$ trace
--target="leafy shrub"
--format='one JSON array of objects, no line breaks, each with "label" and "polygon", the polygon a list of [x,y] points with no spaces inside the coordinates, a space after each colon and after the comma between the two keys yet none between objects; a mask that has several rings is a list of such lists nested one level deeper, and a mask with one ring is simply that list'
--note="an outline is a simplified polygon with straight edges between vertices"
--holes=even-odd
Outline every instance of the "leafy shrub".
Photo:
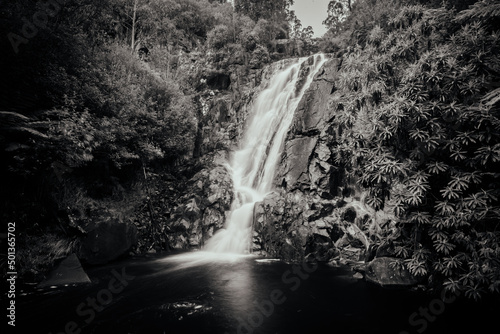
[{"label": "leafy shrub", "polygon": [[231,40],[232,39],[230,33],[228,26],[224,25],[217,25],[215,28],[210,31],[208,35],[207,42],[210,47],[215,49],[217,50],[222,48],[228,44]]},{"label": "leafy shrub", "polygon": [[[357,47],[344,55],[330,107],[337,111],[337,121],[342,129],[342,135],[334,145],[338,162],[351,168],[351,174],[368,192],[367,203],[377,209],[392,210],[399,220],[399,238],[395,242],[397,255],[405,259],[405,264],[413,274],[427,276],[431,282],[443,284],[449,290],[463,290],[467,296],[478,298],[485,291],[500,291],[500,232],[497,225],[500,218],[499,185],[500,171],[500,120],[499,89],[495,88],[500,76],[499,32],[493,26],[481,23],[469,11],[457,13],[451,9],[441,8],[431,9],[418,5],[403,7],[385,27],[375,26],[362,37]],[[352,35],[359,36],[356,31],[351,31]]]}]

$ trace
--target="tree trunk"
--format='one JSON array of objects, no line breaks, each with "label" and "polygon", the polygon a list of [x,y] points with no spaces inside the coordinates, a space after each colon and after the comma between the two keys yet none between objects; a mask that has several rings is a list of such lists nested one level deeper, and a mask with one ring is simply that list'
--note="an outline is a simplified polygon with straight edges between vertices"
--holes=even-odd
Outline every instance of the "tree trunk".
[{"label": "tree trunk", "polygon": [[136,20],[137,2],[139,0],[134,0],[134,4],[132,22],[132,29],[131,42],[131,46],[132,52],[134,52],[135,46],[135,28]]}]

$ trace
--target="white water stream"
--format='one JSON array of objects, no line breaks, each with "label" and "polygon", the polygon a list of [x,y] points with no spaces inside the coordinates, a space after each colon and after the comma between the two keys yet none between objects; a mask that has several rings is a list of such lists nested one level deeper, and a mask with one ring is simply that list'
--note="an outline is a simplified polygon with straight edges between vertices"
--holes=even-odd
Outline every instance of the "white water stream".
[{"label": "white water stream", "polygon": [[218,230],[205,246],[205,250],[210,252],[239,253],[244,253],[250,250],[252,235],[253,209],[256,202],[263,200],[266,194],[272,190],[274,176],[277,164],[280,159],[284,140],[293,119],[294,113],[305,92],[309,87],[314,77],[326,60],[324,55],[313,55],[313,61],[310,65],[308,58],[297,59],[294,63],[284,69],[275,70],[266,89],[259,94],[254,103],[250,115],[250,119],[240,144],[240,149],[233,154],[230,163],[235,191],[231,215],[225,229]]}]

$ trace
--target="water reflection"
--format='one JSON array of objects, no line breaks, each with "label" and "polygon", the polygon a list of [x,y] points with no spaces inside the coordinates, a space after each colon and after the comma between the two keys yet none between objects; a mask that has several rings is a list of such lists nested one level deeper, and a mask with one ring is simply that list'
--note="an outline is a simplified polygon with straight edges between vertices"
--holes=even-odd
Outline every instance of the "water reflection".
[{"label": "water reflection", "polygon": [[[205,289],[213,293],[214,298],[217,305],[223,312],[234,317],[240,316],[246,314],[252,306],[252,303],[257,293],[257,286],[256,278],[252,269],[252,263],[255,256],[242,254],[228,253],[219,253],[199,251],[197,252],[188,253],[168,257],[157,261],[163,265],[168,265],[168,267],[159,273],[162,275],[177,273],[181,275],[186,282],[192,282],[194,278],[198,280],[198,286],[205,285]],[[184,271],[190,268],[196,271]]]},{"label": "water reflection", "polygon": [[195,252],[184,253],[163,258],[155,261],[168,271],[174,271],[199,266],[203,266],[227,264],[232,264],[237,263],[249,258],[255,258],[255,255],[250,254],[230,253],[221,253],[202,251],[193,251]]},{"label": "water reflection", "polygon": [[[408,317],[422,307],[427,307],[433,297],[408,291],[385,290],[352,278],[352,271],[348,268],[334,268],[320,265],[314,272],[298,264],[287,264],[279,261],[238,254],[215,254],[207,252],[196,252],[159,259],[126,261],[112,266],[105,266],[89,270],[89,275],[96,284],[65,289],[56,294],[37,293],[20,295],[18,299],[20,332],[30,324],[36,323],[40,332],[61,333],[69,321],[74,321],[81,330],[81,334],[140,333],[227,333],[280,334],[321,332],[336,333],[397,333],[409,327]],[[451,328],[460,329],[463,324],[459,320],[474,319],[485,327],[497,315],[500,305],[476,304],[471,306],[468,302],[456,301],[428,327],[426,333],[452,332]],[[123,267],[128,275],[134,276],[123,291],[113,296],[113,300],[95,312],[95,318],[90,321],[87,315],[82,317],[75,312],[79,304],[90,298],[98,299],[110,280],[112,269],[120,272]],[[303,271],[295,270],[299,266]]]},{"label": "water reflection", "polygon": [[223,266],[217,270],[213,270],[209,271],[209,280],[213,283],[213,287],[217,301],[220,307],[226,314],[230,315],[234,318],[247,314],[251,308],[253,299],[255,298],[257,285],[255,277],[248,261],[244,261],[232,266]]}]

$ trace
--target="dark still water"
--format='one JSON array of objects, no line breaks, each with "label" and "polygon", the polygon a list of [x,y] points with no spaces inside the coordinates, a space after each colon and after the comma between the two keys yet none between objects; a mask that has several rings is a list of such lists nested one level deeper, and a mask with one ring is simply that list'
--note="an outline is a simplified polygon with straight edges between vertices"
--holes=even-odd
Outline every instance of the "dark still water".
[{"label": "dark still water", "polygon": [[445,298],[403,290],[387,290],[354,278],[351,269],[286,263],[247,256],[217,258],[203,253],[191,253],[186,255],[157,258],[140,258],[91,269],[87,272],[93,283],[89,285],[31,292],[18,297],[16,329],[23,333],[36,328],[37,333],[276,333],[464,333],[467,328],[480,333],[496,332],[500,308],[499,295],[477,303],[452,296]]}]

